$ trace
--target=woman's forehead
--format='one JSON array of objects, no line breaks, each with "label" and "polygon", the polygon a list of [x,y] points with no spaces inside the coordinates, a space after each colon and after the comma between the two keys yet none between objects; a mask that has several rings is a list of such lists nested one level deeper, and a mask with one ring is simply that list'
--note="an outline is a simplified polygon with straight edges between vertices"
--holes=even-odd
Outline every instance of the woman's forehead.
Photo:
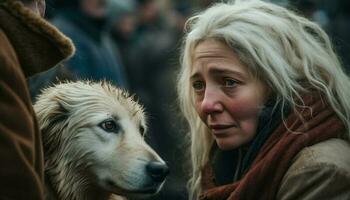
[{"label": "woman's forehead", "polygon": [[206,55],[215,54],[220,54],[234,51],[224,42],[220,41],[216,39],[211,38],[198,42],[200,43],[197,43],[194,49],[194,56],[197,56],[202,54]]},{"label": "woman's forehead", "polygon": [[192,56],[192,68],[194,67],[193,65],[199,65],[203,66],[211,64],[214,64],[214,68],[223,67],[229,70],[231,65],[238,65],[243,68],[247,68],[246,67],[240,60],[237,54],[227,45],[223,42],[222,42],[210,39],[212,40],[207,40],[203,41],[196,46],[194,50],[194,52]]}]

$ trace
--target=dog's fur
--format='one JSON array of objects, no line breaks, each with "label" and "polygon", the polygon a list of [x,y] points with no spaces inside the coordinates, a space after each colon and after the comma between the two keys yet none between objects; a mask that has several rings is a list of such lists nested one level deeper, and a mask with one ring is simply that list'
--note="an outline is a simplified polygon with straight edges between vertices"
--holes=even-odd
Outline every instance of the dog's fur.
[{"label": "dog's fur", "polygon": [[[45,159],[45,171],[47,191],[47,199],[73,200],[90,199],[106,200],[116,198],[113,194],[121,195],[126,197],[149,194],[158,192],[162,186],[164,181],[159,183],[153,182],[147,173],[146,167],[147,163],[152,162],[165,163],[144,141],[142,135],[146,130],[145,117],[143,108],[129,96],[126,92],[116,88],[106,82],[77,82],[61,83],[44,90],[34,105],[42,135]],[[112,132],[105,131],[100,124],[107,120],[113,120],[117,125],[117,129]]]}]

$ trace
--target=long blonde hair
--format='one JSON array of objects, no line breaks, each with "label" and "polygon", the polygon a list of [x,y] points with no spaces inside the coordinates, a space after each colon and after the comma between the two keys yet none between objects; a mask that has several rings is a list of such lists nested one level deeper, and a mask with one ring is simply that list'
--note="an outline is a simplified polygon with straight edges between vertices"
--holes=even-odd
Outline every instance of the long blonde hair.
[{"label": "long blonde hair", "polygon": [[182,51],[182,65],[178,81],[178,91],[180,107],[189,124],[191,141],[192,177],[189,182],[190,199],[196,199],[201,189],[201,170],[208,161],[209,152],[213,141],[206,126],[202,123],[193,106],[194,98],[189,78],[191,73],[192,57],[196,45],[202,41],[211,38],[223,41],[240,57],[241,61],[247,65],[249,71],[268,85],[282,105],[296,105],[295,99],[300,99],[301,92],[306,92],[308,87],[315,88],[324,94],[328,101],[347,128],[346,136],[349,140],[350,134],[350,79],[344,72],[327,35],[317,24],[282,7],[257,0],[237,1],[229,3],[219,3],[192,17],[188,21],[186,27],[186,34]]}]

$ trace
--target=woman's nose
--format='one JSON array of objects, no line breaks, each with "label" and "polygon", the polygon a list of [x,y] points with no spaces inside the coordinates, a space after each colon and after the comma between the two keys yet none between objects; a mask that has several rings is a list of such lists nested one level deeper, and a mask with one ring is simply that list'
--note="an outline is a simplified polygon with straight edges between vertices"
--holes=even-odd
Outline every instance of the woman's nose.
[{"label": "woman's nose", "polygon": [[223,107],[220,100],[220,95],[215,91],[218,89],[206,89],[201,105],[202,112],[209,114],[216,112],[221,112],[223,109]]}]

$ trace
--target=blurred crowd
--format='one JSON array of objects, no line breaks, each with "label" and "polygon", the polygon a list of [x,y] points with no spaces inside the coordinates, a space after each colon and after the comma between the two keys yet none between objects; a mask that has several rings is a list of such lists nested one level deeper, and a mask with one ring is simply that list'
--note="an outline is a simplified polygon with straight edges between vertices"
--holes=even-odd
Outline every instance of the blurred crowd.
[{"label": "blurred crowd", "polygon": [[334,47],[340,58],[347,73],[350,74],[350,58],[349,54],[350,50],[350,1],[346,0],[337,0],[333,1],[327,0],[290,0],[290,6],[296,9],[306,17],[318,23],[329,35],[334,45]]},{"label": "blurred crowd", "polygon": [[[74,57],[62,64],[29,80],[31,94],[33,101],[42,88],[59,81],[80,79],[93,80],[108,80],[116,85],[129,91],[144,105],[148,114],[149,131],[146,140],[167,162],[171,172],[170,176],[160,194],[152,199],[173,200],[187,199],[186,188],[187,168],[184,162],[188,160],[185,150],[188,141],[184,140],[185,136],[185,128],[178,113],[175,90],[176,72],[178,68],[179,52],[185,21],[191,14],[204,8],[214,2],[210,0],[199,0],[193,1],[179,0],[175,1],[155,0],[47,0],[47,17],[58,29],[71,38],[76,47],[76,53]],[[275,0],[274,2],[288,6],[300,12],[305,16],[316,21],[330,34],[343,61],[347,71],[350,72],[350,59],[349,55],[350,45],[349,1],[345,0],[330,1],[324,0]]]}]

